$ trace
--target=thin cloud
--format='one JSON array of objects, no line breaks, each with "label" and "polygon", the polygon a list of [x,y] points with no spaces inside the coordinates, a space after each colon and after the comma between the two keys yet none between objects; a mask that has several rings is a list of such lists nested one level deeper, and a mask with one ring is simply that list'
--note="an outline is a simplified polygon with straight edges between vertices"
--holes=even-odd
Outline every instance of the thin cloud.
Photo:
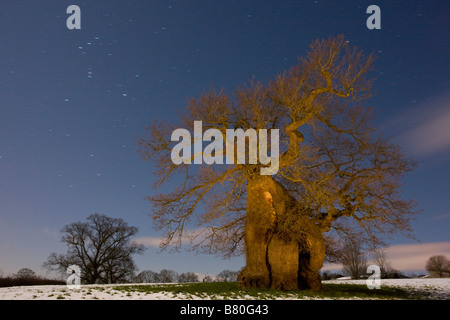
[{"label": "thin cloud", "polygon": [[430,220],[433,221],[441,221],[450,219],[450,213],[445,214],[433,216]]},{"label": "thin cloud", "polygon": [[429,156],[443,152],[450,151],[450,94],[448,94],[423,105],[415,111],[411,111],[407,114],[394,121],[404,130],[397,136],[396,140],[414,156]]},{"label": "thin cloud", "polygon": [[[187,244],[191,244],[194,239],[201,240],[204,233],[203,234],[204,229],[202,228],[198,228],[200,229],[188,229],[183,232],[183,236],[181,240],[181,245]],[[147,247],[160,247],[161,242],[165,239],[158,237],[140,237],[134,240],[136,242],[143,245]]]},{"label": "thin cloud", "polygon": [[395,245],[386,249],[386,256],[391,263],[392,267],[401,271],[418,270],[425,270],[426,261],[433,255],[443,255],[450,258],[450,241],[448,242],[440,242],[416,244],[411,244]]},{"label": "thin cloud", "polygon": [[55,231],[52,231],[47,228],[44,228],[43,231],[47,236],[52,237],[58,237],[59,233]]},{"label": "thin cloud", "polygon": [[142,237],[135,239],[134,242],[141,244],[147,247],[160,247],[160,244],[162,240],[162,238],[154,237]]}]

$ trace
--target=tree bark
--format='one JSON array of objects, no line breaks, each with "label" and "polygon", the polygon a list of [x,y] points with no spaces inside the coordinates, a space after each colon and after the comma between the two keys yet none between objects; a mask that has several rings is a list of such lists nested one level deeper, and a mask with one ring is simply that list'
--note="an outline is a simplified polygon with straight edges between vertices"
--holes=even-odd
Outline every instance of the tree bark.
[{"label": "tree bark", "polygon": [[314,291],[320,291],[322,287],[321,279],[319,273],[325,259],[325,248],[323,235],[315,232],[312,234],[308,235],[306,239],[300,244],[299,257],[298,284],[298,288],[302,290],[305,289],[310,289]]},{"label": "tree bark", "polygon": [[273,227],[276,217],[269,204],[271,195],[266,184],[270,180],[262,176],[248,181],[246,226],[245,229],[246,265],[239,276],[239,281],[242,287],[249,288],[267,288],[272,286],[272,272],[268,254],[268,248],[273,236]]},{"label": "tree bark", "polygon": [[272,288],[284,290],[309,289],[317,291],[321,290],[321,282],[318,272],[322,266],[325,256],[325,251],[322,234],[318,232],[308,234],[307,238],[300,242],[296,240],[283,237],[277,231],[278,220],[290,210],[295,210],[296,201],[281,184],[269,176],[258,176],[248,180],[247,205],[247,216],[245,234],[246,258],[246,265],[239,275],[240,286],[244,288]]}]

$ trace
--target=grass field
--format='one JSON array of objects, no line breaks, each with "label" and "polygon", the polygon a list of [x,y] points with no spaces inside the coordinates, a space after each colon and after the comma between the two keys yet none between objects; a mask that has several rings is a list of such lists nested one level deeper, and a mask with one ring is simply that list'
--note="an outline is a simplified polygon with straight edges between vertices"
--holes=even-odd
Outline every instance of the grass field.
[{"label": "grass field", "polygon": [[213,282],[211,283],[201,283],[157,285],[123,286],[114,287],[115,290],[130,293],[152,294],[159,292],[166,292],[171,294],[174,298],[178,297],[182,299],[258,299],[262,300],[283,299],[346,299],[350,298],[371,299],[418,299],[427,297],[401,288],[387,287],[377,290],[369,290],[366,285],[354,284],[324,284],[323,292],[317,293],[308,290],[284,292],[280,290],[268,289],[248,289],[246,290],[239,288],[236,282],[227,282],[217,283]]}]

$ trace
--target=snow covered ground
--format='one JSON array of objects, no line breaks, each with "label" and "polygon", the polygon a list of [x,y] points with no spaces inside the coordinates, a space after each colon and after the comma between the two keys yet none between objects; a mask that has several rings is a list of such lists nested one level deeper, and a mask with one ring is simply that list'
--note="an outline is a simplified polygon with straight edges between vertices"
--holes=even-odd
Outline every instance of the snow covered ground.
[{"label": "snow covered ground", "polygon": [[[136,292],[129,293],[127,292],[115,290],[112,288],[120,285],[114,284],[116,285],[82,285],[80,289],[70,289],[65,285],[25,286],[0,288],[0,300],[27,300],[31,299],[42,300],[55,300],[59,299],[78,300],[90,300],[94,299],[107,300],[138,300],[142,299],[151,300],[156,300],[179,299],[180,297],[173,297],[170,292],[162,292],[147,294]],[[131,284],[135,286],[140,284]]]},{"label": "snow covered ground", "polygon": [[[171,292],[165,292],[163,291],[155,293],[131,292],[116,290],[117,285],[82,285],[80,289],[69,289],[64,285],[53,285],[49,286],[34,286],[12,287],[0,288],[0,300],[56,300],[60,299],[69,300],[97,299],[104,300],[162,300],[179,299],[183,300],[188,299],[202,299],[205,297],[187,296],[179,293],[175,295]],[[381,280],[381,286],[393,286],[421,292],[426,292],[430,294],[429,298],[436,299],[450,299],[450,278],[445,279],[391,279]],[[366,284],[366,280],[330,280],[326,283],[337,283]],[[137,286],[140,284],[132,284]],[[243,299],[247,298],[244,295]]]},{"label": "snow covered ground", "polygon": [[[386,286],[404,288],[411,290],[428,293],[430,298],[433,299],[446,300],[450,299],[450,278],[425,278],[421,279],[381,279],[381,286]],[[366,280],[346,280],[329,280],[325,282],[330,283],[337,283],[360,284],[366,285]]]}]

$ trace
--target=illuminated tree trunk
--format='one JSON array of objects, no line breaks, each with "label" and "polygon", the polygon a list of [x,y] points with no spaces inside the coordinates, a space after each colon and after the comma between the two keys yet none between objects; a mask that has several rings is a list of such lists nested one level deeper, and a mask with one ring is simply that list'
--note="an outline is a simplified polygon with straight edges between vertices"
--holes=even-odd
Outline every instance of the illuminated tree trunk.
[{"label": "illuminated tree trunk", "polygon": [[325,255],[322,235],[319,233],[310,235],[303,241],[284,239],[277,231],[277,223],[281,216],[295,207],[295,200],[288,193],[282,185],[274,180],[269,176],[259,176],[248,180],[247,209],[247,216],[245,234],[246,256],[246,265],[239,277],[240,285],[245,288],[273,288],[285,290],[310,289],[317,291],[321,289],[321,282],[318,272],[322,266]]},{"label": "illuminated tree trunk", "polygon": [[299,289],[310,289],[314,291],[320,291],[322,288],[321,279],[319,273],[325,259],[325,249],[324,240],[322,234],[316,234],[308,235],[303,245],[300,245],[299,258],[298,285]]}]

